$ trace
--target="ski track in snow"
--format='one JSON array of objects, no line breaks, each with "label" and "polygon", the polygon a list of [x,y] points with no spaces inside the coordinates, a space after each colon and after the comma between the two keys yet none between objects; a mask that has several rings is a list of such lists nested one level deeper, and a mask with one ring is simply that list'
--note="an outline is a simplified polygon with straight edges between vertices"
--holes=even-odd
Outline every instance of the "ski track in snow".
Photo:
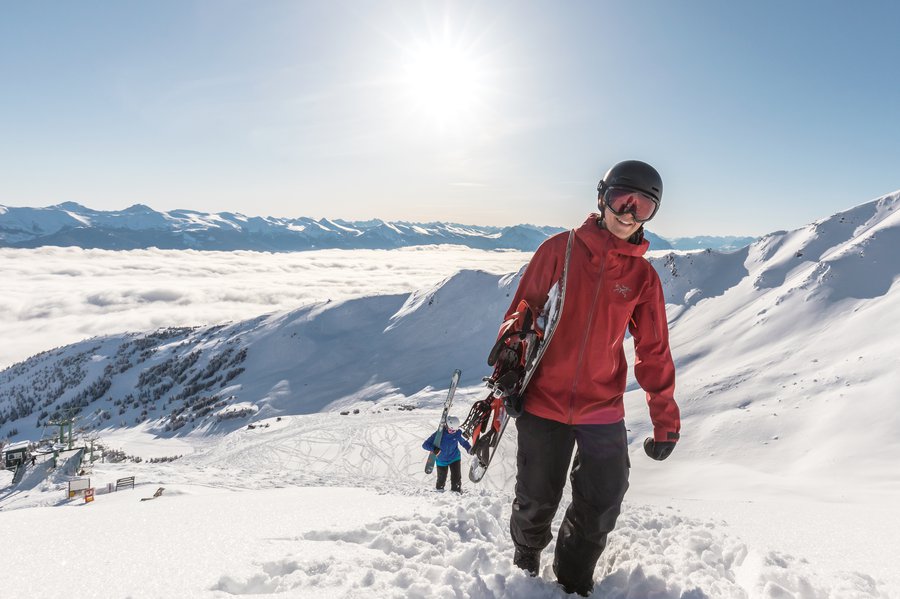
[{"label": "ski track in snow", "polygon": [[[262,594],[311,596],[499,599],[503,597],[551,598],[567,596],[556,583],[551,564],[555,541],[544,551],[540,577],[530,579],[510,564],[513,548],[508,529],[513,493],[496,488],[513,489],[515,426],[508,429],[496,461],[483,484],[475,485],[465,479],[463,496],[432,491],[433,478],[422,475],[425,454],[415,452],[439,411],[417,420],[396,412],[358,418],[327,414],[291,419],[281,432],[266,434],[250,449],[244,440],[234,445],[242,452],[260,452],[259,458],[272,461],[270,470],[258,473],[270,482],[286,470],[308,483],[357,485],[363,483],[383,493],[413,495],[436,504],[436,513],[411,519],[387,517],[354,529],[309,531],[293,539],[303,545],[316,544],[295,554],[288,552],[281,561],[260,564],[257,573],[243,580],[224,575],[213,589],[233,595]],[[887,597],[872,578],[858,573],[836,573],[826,582],[800,558],[772,552],[757,555],[738,539],[728,535],[726,523],[705,522],[680,516],[676,511],[626,504],[595,573],[596,587],[592,596],[610,599],[792,598],[803,599],[840,599]],[[568,486],[552,529],[558,530],[570,492]]]},{"label": "ski track in snow", "polygon": [[[567,596],[556,583],[551,566],[554,542],[544,551],[540,576],[532,579],[511,565],[513,548],[508,531],[514,472],[514,426],[503,440],[507,459],[499,459],[480,486],[464,480],[464,495],[433,491],[433,477],[424,475],[425,452],[417,451],[440,411],[428,409],[410,414],[373,408],[373,413],[349,416],[327,413],[272,419],[226,436],[217,444],[172,463],[144,464],[139,476],[143,488],[167,487],[166,501],[179,501],[179,486],[192,487],[221,478],[218,488],[236,492],[293,486],[364,487],[382,494],[422,499],[422,510],[414,515],[388,516],[343,529],[332,522],[265,542],[275,544],[275,559],[253,559],[241,572],[231,568],[211,577],[214,583],[194,590],[190,596],[378,597],[495,599],[516,597],[555,598]],[[855,599],[888,597],[874,578],[853,572],[815,573],[802,558],[775,552],[758,553],[734,535],[726,523],[686,518],[673,508],[658,508],[627,502],[596,570],[594,596],[609,599],[793,598],[798,599]],[[557,531],[569,496],[568,488],[552,529]],[[111,477],[121,476],[122,465],[105,465]],[[66,482],[54,479],[43,486],[62,491]]]}]

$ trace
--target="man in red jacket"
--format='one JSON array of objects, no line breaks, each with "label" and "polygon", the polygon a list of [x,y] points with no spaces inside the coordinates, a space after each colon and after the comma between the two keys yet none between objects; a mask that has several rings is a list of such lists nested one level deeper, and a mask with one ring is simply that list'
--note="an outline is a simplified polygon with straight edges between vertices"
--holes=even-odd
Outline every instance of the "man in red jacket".
[{"label": "man in red jacket", "polygon": [[[572,482],[572,499],[558,532],[553,570],[565,591],[587,595],[593,590],[593,571],[617,519],[628,484],[629,462],[623,400],[628,370],[623,346],[626,330],[632,332],[635,348],[635,378],[646,393],[654,434],[643,443],[648,456],[661,461],[670,455],[679,437],[680,415],[674,398],[675,372],[669,346],[664,297],[657,273],[643,256],[650,245],[643,237],[643,224],[655,216],[663,193],[660,174],[651,166],[639,161],[625,161],[613,166],[599,183],[598,214],[591,215],[576,231],[568,267],[564,309],[549,347],[525,392],[524,413],[515,421],[518,434],[516,489],[510,526],[515,548],[514,564],[536,576],[540,566],[540,553],[552,538],[550,526],[562,497],[567,472]],[[545,241],[535,253],[522,278],[510,307],[510,315],[524,298],[532,306],[543,306],[554,283],[561,277],[568,235],[564,232]]]}]

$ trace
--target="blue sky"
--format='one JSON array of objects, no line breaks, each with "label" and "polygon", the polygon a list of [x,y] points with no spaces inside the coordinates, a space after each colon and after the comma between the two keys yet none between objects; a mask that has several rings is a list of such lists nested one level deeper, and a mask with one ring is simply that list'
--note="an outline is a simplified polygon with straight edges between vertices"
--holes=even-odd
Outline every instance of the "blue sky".
[{"label": "blue sky", "polygon": [[657,166],[665,181],[663,207],[649,228],[662,235],[757,234],[797,227],[900,188],[900,37],[900,4],[894,2],[654,1],[540,2],[534,1],[454,2],[181,0],[152,2],[55,2],[5,3],[0,24],[0,204],[37,207],[73,200],[97,209],[120,209],[139,202],[157,209],[189,208],[260,215],[512,224],[575,225],[594,207],[596,180],[617,160],[640,158]]}]

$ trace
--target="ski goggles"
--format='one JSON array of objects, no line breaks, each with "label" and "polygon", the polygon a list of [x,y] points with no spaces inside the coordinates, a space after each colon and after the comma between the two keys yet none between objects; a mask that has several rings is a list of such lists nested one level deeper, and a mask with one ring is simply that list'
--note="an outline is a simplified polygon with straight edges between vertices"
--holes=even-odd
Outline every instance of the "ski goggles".
[{"label": "ski goggles", "polygon": [[627,213],[631,213],[636,222],[643,223],[653,219],[660,205],[658,200],[640,191],[623,187],[608,187],[603,192],[604,203],[616,216],[622,216]]}]

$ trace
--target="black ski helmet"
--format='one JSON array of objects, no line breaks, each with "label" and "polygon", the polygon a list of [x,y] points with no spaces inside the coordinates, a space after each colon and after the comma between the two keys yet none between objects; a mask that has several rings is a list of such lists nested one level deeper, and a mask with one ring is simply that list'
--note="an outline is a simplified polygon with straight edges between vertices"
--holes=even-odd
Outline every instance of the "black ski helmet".
[{"label": "black ski helmet", "polygon": [[642,192],[656,199],[659,204],[661,201],[663,188],[661,176],[655,168],[644,162],[636,160],[627,160],[616,164],[610,168],[598,184],[599,199],[608,187],[623,187]]}]

